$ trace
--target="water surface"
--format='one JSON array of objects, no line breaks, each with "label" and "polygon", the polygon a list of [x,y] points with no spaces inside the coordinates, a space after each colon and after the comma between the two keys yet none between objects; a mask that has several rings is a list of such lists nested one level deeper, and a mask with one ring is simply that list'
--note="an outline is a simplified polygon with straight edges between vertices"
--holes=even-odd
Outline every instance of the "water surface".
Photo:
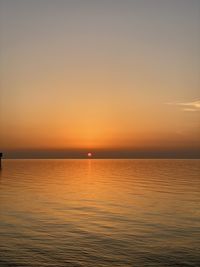
[{"label": "water surface", "polygon": [[195,160],[4,160],[3,167],[0,173],[0,266],[39,267],[48,266],[61,267],[68,266],[101,267],[134,266],[138,267],[149,266],[153,267],[178,266],[200,266],[200,160]]}]

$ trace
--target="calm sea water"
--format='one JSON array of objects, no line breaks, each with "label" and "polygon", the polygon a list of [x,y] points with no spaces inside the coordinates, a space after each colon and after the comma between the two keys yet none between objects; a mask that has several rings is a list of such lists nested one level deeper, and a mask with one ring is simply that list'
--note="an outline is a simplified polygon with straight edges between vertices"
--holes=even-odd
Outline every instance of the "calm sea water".
[{"label": "calm sea water", "polygon": [[59,267],[64,266],[104,267],[131,266],[141,267],[146,266],[181,266],[200,266],[200,161],[196,160],[5,160],[0,175],[0,266],[38,267],[49,266]]}]

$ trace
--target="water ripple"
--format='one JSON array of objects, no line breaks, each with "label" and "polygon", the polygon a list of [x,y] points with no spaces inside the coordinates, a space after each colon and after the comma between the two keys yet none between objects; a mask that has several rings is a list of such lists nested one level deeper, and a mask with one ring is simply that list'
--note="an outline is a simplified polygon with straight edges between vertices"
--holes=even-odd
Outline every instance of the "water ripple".
[{"label": "water ripple", "polygon": [[43,267],[47,266],[60,267],[64,266],[103,267],[149,266],[156,267],[174,266],[187,267],[195,267],[200,266],[200,244],[199,240],[200,232],[200,160],[4,160],[4,167],[0,173],[0,267]]}]

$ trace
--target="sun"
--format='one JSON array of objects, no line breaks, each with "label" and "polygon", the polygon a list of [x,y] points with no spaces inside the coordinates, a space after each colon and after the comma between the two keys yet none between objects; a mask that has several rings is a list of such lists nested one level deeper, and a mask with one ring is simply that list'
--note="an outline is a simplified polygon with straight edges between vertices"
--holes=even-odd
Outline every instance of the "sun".
[{"label": "sun", "polygon": [[88,152],[87,155],[90,159],[92,157],[92,153],[90,152]]}]

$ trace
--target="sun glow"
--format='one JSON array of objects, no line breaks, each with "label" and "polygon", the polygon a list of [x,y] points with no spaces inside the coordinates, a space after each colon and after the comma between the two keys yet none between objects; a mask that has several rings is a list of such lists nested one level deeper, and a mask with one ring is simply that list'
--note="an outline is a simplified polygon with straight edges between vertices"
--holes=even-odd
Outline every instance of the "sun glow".
[{"label": "sun glow", "polygon": [[88,152],[87,155],[90,159],[92,157],[92,153],[90,152]]}]

